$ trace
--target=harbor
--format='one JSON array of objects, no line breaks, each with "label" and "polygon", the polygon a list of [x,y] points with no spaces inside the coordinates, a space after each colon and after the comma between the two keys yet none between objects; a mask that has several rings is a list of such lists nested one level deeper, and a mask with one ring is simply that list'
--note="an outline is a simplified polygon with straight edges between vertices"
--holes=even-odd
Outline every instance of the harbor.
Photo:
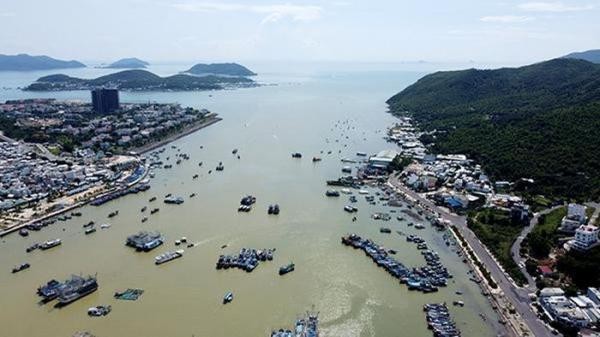
[{"label": "harbor", "polygon": [[[170,143],[159,156],[164,166],[152,168],[149,191],[127,194],[98,206],[87,205],[76,210],[82,215],[59,221],[22,237],[16,233],[2,238],[0,260],[6,271],[0,275],[0,296],[13,304],[13,309],[0,318],[5,332],[10,335],[44,336],[49,331],[61,336],[70,336],[76,331],[89,331],[98,337],[118,334],[160,337],[168,335],[225,337],[236,336],[267,336],[281,328],[293,330],[299,314],[312,307],[319,312],[319,336],[395,336],[400,331],[412,331],[411,336],[431,337],[420,308],[427,303],[463,301],[464,307],[448,307],[463,336],[495,336],[500,324],[478,286],[468,279],[469,269],[425,218],[417,222],[401,210],[410,210],[402,200],[395,208],[375,194],[381,189],[370,185],[360,186],[368,195],[348,185],[352,194],[329,198],[324,195],[331,187],[341,192],[343,186],[327,186],[326,181],[339,179],[343,166],[351,166],[353,173],[365,157],[357,155],[358,150],[370,155],[390,146],[383,138],[386,127],[395,119],[385,114],[385,97],[416,78],[418,74],[400,74],[397,80],[371,75],[360,85],[349,79],[285,78],[302,84],[295,86],[282,84],[232,92],[206,93],[127,93],[123,99],[174,101],[173,94],[182,104],[207,107],[223,118],[221,122]],[[417,246],[398,235],[397,231],[420,236],[454,277],[437,292],[426,293],[410,290],[362,255],[338,243],[343,234],[356,233],[396,252],[395,258],[411,268],[426,266],[426,261]],[[38,306],[34,289],[54,278],[61,283],[71,273],[98,276],[99,287],[96,291],[57,311],[50,305]],[[235,254],[247,247],[277,248],[272,261],[261,262],[250,274],[240,270],[214,270],[219,255]],[[140,232],[159,233],[165,238],[162,246],[150,253],[137,253],[125,244],[127,237]],[[193,240],[194,248],[185,250],[184,257],[157,267],[153,264],[156,256],[176,249],[174,241],[184,236]],[[27,254],[26,247],[58,238],[63,242],[59,247]],[[117,300],[112,296],[129,288],[145,290],[137,301]],[[242,197],[250,193],[256,197],[252,212],[241,214],[237,212]],[[88,317],[88,309],[99,305],[112,306],[111,314],[100,318]],[[101,225],[110,221],[111,227],[86,236],[82,225],[91,221]],[[163,204],[164,195],[185,196],[185,202],[177,206]],[[29,269],[13,274],[9,270],[25,261],[32,265]],[[344,212],[349,196],[357,196],[352,204],[359,212]],[[279,269],[293,261],[294,272],[279,276]],[[392,214],[391,209],[398,212],[387,221],[373,218],[373,214]],[[268,214],[268,207],[276,204],[283,210],[276,216]],[[176,165],[177,153],[186,153],[191,158]],[[234,293],[234,300],[223,306],[223,297],[228,292]],[[16,324],[24,317],[34,320],[36,325]],[[409,222],[424,223],[424,230],[415,229]],[[378,232],[383,225],[392,231],[388,234]],[[298,89],[305,94],[303,100],[296,100]],[[225,169],[217,174],[215,170],[220,161]],[[303,154],[302,158],[290,158],[295,151]],[[109,219],[107,215],[117,210],[119,214]],[[342,163],[342,157],[358,163]],[[306,123],[307,116],[319,122]],[[317,156],[322,160],[313,163],[312,158]]]}]

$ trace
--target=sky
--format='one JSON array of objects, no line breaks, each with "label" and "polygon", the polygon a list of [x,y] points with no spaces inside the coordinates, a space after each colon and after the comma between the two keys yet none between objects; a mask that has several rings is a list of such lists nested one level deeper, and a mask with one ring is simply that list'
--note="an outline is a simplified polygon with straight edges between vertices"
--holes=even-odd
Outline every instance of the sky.
[{"label": "sky", "polygon": [[476,0],[373,0],[369,1],[349,0],[328,1],[314,0],[38,0],[0,0],[0,54],[27,53],[37,55],[43,54],[62,59],[110,61],[124,57],[137,57],[154,62],[185,61],[240,62],[249,61],[413,62],[421,60],[431,62],[468,62],[528,63],[557,57],[573,51],[600,49],[600,0],[539,1],[517,0],[512,1]]}]

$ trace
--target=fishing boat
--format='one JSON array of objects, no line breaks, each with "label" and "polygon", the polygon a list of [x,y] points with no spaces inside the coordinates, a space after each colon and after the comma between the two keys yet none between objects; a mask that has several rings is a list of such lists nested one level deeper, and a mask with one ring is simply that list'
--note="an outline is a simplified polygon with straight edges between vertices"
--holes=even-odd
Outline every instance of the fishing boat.
[{"label": "fishing boat", "polygon": [[168,262],[181,257],[183,256],[184,250],[178,250],[170,252],[166,252],[162,254],[155,257],[155,264],[158,265]]},{"label": "fishing boat", "polygon": [[90,294],[98,289],[98,285],[96,277],[92,276],[88,276],[87,278],[82,277],[73,275],[70,279],[63,283],[63,286],[58,289],[58,297],[59,305],[63,306],[73,302],[81,298]]},{"label": "fishing boat", "polygon": [[88,310],[88,315],[94,317],[106,316],[107,315],[111,312],[112,308],[110,305],[105,306],[103,305],[98,305],[100,306],[90,307]]},{"label": "fishing boat", "polygon": [[326,196],[329,197],[339,197],[340,195],[340,193],[336,190],[327,190],[326,192]]},{"label": "fishing boat", "polygon": [[52,240],[49,240],[43,243],[39,246],[40,249],[45,250],[61,245],[61,239],[56,239]]},{"label": "fishing boat", "polygon": [[223,298],[223,304],[226,304],[232,302],[233,298],[233,293],[231,292],[227,292]]},{"label": "fishing boat", "polygon": [[30,268],[30,264],[28,263],[23,263],[17,266],[12,269],[12,273],[16,273],[26,269]]},{"label": "fishing boat", "polygon": [[284,275],[295,270],[295,265],[294,263],[290,263],[290,264],[280,267],[279,271],[279,275]]}]

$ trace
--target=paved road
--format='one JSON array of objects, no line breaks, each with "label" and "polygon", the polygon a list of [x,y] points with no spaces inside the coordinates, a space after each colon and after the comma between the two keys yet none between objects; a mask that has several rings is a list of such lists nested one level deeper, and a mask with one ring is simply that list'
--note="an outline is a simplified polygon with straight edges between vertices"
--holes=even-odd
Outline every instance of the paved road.
[{"label": "paved road", "polygon": [[452,222],[472,248],[481,261],[486,267],[506,297],[512,304],[515,309],[519,314],[536,337],[550,337],[554,336],[543,322],[538,319],[537,315],[530,306],[530,301],[528,296],[530,292],[527,288],[519,288],[511,281],[488,251],[471,230],[467,228],[466,221],[466,217],[450,213],[446,210],[437,206],[430,201],[404,186],[396,177],[392,176],[388,182],[404,193],[415,199],[421,204],[437,212],[444,218]]},{"label": "paved road", "polygon": [[511,248],[511,254],[514,261],[519,267],[521,271],[527,279],[528,283],[527,287],[528,291],[533,292],[536,290],[535,281],[531,275],[526,271],[525,264],[525,258],[520,256],[520,248],[523,240],[533,229],[538,223],[540,216],[547,214],[563,206],[556,206],[549,209],[546,209],[540,212],[534,214],[534,216],[531,220],[529,225],[524,227],[522,231],[513,244]]},{"label": "paved road", "polygon": [[594,224],[598,225],[598,218],[600,215],[600,203],[596,202],[590,202],[586,203],[586,206],[595,208],[595,210],[590,219],[588,223],[594,225]]}]

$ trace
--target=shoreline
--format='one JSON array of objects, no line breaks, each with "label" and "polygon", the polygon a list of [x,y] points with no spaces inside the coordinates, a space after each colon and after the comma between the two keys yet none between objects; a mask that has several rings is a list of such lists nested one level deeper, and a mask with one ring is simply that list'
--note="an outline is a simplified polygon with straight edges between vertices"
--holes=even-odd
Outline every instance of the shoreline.
[{"label": "shoreline", "polygon": [[215,113],[211,113],[204,118],[205,120],[193,126],[183,129],[182,131],[167,137],[165,139],[142,146],[137,148],[131,149],[127,152],[134,152],[138,155],[145,154],[179,139],[189,135],[199,130],[209,126],[218,122],[223,119]]},{"label": "shoreline", "polygon": [[[81,201],[74,204],[53,212],[27,221],[21,224],[4,229],[0,231],[0,238],[15,232],[31,224],[48,219],[73,210],[83,206],[91,202],[108,194],[116,192],[120,190],[129,188],[135,185],[144,179],[150,170],[146,167],[145,173],[135,181],[120,188],[112,189],[111,190],[96,196],[87,200]],[[131,151],[135,151],[137,155],[141,155],[168,144],[174,141],[189,135],[195,132],[223,120],[217,114],[212,113],[206,117],[204,121],[186,129],[181,132],[172,135],[160,141],[143,146]]]}]

